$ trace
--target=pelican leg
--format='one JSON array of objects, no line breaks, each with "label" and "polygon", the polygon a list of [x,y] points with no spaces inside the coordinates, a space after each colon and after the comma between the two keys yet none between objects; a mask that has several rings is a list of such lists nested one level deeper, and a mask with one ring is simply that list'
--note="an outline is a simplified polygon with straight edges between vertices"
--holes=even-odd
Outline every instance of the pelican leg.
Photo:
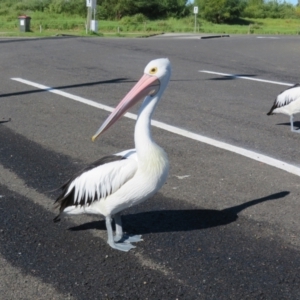
[{"label": "pelican leg", "polygon": [[300,130],[296,130],[294,127],[293,115],[291,115],[290,118],[291,131],[293,132],[300,133]]},{"label": "pelican leg", "polygon": [[114,217],[116,228],[116,234],[114,238],[114,241],[117,242],[124,242],[126,243],[143,241],[143,240],[141,235],[136,235],[132,236],[124,234],[123,233],[121,215],[118,213],[114,215]]},{"label": "pelican leg", "polygon": [[113,236],[113,232],[111,224],[111,218],[112,217],[108,216],[106,218],[106,226],[108,235],[108,239],[107,243],[114,249],[121,250],[119,251],[124,251],[126,252],[133,248],[135,248],[135,246],[134,246],[128,242],[129,243],[115,243]]},{"label": "pelican leg", "polygon": [[293,115],[291,115],[290,118],[290,123],[292,133],[294,131],[295,131],[293,124]]}]

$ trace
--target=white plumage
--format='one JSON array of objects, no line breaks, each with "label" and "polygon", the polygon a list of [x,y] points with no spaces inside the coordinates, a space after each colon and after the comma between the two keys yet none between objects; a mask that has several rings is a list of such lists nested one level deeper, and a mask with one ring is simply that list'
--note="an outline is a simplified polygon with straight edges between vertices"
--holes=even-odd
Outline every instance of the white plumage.
[{"label": "white plumage", "polygon": [[[56,201],[60,207],[60,214],[53,220],[58,222],[61,214],[79,214],[84,213],[97,214],[105,216],[108,235],[108,244],[113,248],[124,251],[128,251],[135,247],[130,243],[141,241],[141,236],[125,236],[123,232],[120,212],[129,207],[145,201],[159,190],[167,179],[169,167],[167,155],[152,139],[150,125],[152,114],[170,79],[171,73],[171,66],[168,59],[158,59],[150,62],[144,70],[144,74],[140,80],[124,98],[101,126],[93,138],[94,140],[120,118],[127,110],[141,99],[144,99],[138,115],[134,134],[135,148],[102,158],[74,176],[62,186],[62,192]],[[116,233],[114,237],[111,224],[113,217],[116,224]]]},{"label": "white plumage", "polygon": [[[113,161],[93,168],[83,173],[70,183],[67,190],[66,194],[69,194],[74,188],[74,204],[76,205],[80,204],[83,205],[90,204],[98,199],[104,199],[109,195],[114,193],[123,185],[129,180],[133,177],[136,172],[137,168],[137,161],[130,159],[121,159],[123,160]],[[83,200],[84,203],[79,202]]]},{"label": "white plumage", "polygon": [[293,115],[299,113],[300,113],[300,86],[299,84],[295,84],[295,85],[287,89],[279,94],[275,100],[275,101],[271,109],[267,114],[268,115],[279,113],[285,114],[290,116],[290,119],[291,131],[295,132],[299,132],[300,131],[294,129],[293,120]]}]

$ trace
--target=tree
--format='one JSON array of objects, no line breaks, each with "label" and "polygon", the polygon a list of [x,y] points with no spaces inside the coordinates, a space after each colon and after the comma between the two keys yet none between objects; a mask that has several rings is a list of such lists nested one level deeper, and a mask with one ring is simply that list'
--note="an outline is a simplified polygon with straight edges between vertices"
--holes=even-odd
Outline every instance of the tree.
[{"label": "tree", "polygon": [[189,10],[186,5],[187,1],[188,0],[161,0],[157,1],[160,12],[160,13],[162,16],[163,17],[183,17],[189,14]]},{"label": "tree", "polygon": [[278,0],[267,1],[257,0],[248,0],[248,4],[243,13],[243,17],[254,18],[295,18],[299,17],[297,10],[297,7],[293,6],[293,5],[286,2],[282,2]]},{"label": "tree", "polygon": [[247,3],[248,6],[257,6],[262,5],[264,4],[264,0],[248,0]]},{"label": "tree", "polygon": [[83,1],[79,0],[71,0],[73,1],[67,0],[52,0],[49,5],[49,10],[50,12],[59,13],[64,13],[70,15],[76,15],[85,16],[86,14],[86,5]]},{"label": "tree", "polygon": [[186,0],[102,0],[99,8],[105,18],[116,19],[120,19],[125,16],[132,16],[136,14],[141,14],[145,15],[148,19],[154,19],[170,17],[181,17],[185,16],[189,14],[189,10],[186,4]]},{"label": "tree", "polygon": [[200,12],[202,16],[207,20],[216,23],[221,23],[230,21],[239,18],[245,7],[247,3],[243,0],[198,0],[198,4],[200,7]]}]

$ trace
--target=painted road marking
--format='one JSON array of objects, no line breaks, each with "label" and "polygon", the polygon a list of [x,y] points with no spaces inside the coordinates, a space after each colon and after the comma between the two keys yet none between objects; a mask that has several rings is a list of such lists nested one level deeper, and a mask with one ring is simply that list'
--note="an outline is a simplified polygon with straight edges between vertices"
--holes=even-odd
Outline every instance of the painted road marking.
[{"label": "painted road marking", "polygon": [[279,85],[292,86],[295,84],[287,83],[283,82],[273,81],[262,79],[250,77],[245,76],[241,76],[233,74],[228,74],[224,73],[216,72],[205,70],[199,70],[198,72],[204,73],[217,75],[234,78],[240,79],[244,79],[254,81],[269,83]]},{"label": "painted road marking", "polygon": [[[300,168],[293,165],[256,152],[239,147],[231,145],[227,143],[218,141],[177,127],[158,121],[152,120],[151,125],[175,134],[198,141],[215,147],[229,151],[266,164],[296,175],[300,177]],[[52,93],[57,94],[62,96],[85,104],[94,107],[107,111],[112,112],[114,108],[107,106],[85,98],[81,97],[43,85],[20,78],[11,78],[12,80],[20,82]],[[127,113],[123,116],[135,120],[137,119],[137,115],[131,113]]]},{"label": "painted road marking", "polygon": [[255,38],[262,39],[281,39],[278,37],[266,37],[262,36],[258,36]]}]

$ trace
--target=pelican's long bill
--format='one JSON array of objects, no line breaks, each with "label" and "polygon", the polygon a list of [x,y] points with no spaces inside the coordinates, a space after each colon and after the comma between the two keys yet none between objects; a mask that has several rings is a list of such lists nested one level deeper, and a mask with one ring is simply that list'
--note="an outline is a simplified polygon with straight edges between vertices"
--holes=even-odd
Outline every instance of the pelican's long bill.
[{"label": "pelican's long bill", "polygon": [[125,97],[121,101],[118,105],[105,121],[92,138],[93,142],[98,136],[104,132],[112,125],[122,116],[134,105],[140,100],[145,98],[147,96],[151,96],[155,95],[158,91],[160,87],[160,82],[157,77],[144,74],[141,78]]}]

